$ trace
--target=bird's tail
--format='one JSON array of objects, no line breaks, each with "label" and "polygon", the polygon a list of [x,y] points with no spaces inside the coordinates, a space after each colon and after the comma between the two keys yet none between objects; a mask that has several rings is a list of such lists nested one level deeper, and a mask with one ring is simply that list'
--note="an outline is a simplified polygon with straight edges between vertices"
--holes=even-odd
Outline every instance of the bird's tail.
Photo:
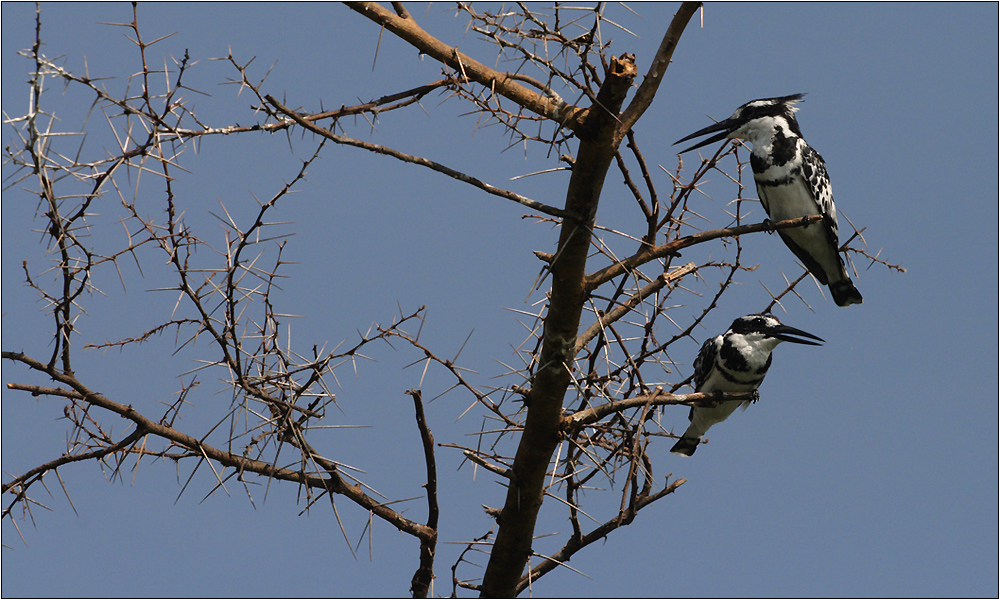
[{"label": "bird's tail", "polygon": [[862,304],[863,298],[851,279],[848,277],[835,282],[831,282],[829,287],[832,296],[836,304],[841,307],[845,307],[854,304]]},{"label": "bird's tail", "polygon": [[671,453],[687,456],[692,456],[700,443],[700,438],[685,437],[681,437],[670,450]]}]

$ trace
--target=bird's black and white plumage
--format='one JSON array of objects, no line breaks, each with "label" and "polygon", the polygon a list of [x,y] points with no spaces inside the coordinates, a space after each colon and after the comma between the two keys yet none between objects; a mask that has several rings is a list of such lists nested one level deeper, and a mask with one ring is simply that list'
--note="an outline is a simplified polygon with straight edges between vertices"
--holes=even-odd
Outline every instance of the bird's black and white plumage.
[{"label": "bird's black and white plumage", "polygon": [[[806,332],[783,325],[775,317],[756,314],[737,318],[726,333],[705,341],[695,361],[693,383],[696,392],[754,392],[761,384],[771,363],[771,351],[783,341],[812,345],[820,344],[804,338],[824,342],[821,338]],[[671,449],[673,453],[691,456],[710,427],[727,419],[741,403],[744,408],[751,402],[721,401],[715,407],[693,406],[689,414],[690,425]]]},{"label": "bird's black and white plumage", "polygon": [[830,182],[824,160],[803,138],[794,114],[804,94],[756,100],[740,106],[730,118],[703,129],[676,142],[680,143],[709,133],[722,132],[686,149],[682,153],[726,138],[747,140],[752,144],[751,163],[760,200],[771,221],[779,221],[817,214],[823,215],[823,220],[804,227],[789,228],[777,231],[783,241],[821,284],[829,286],[832,297],[838,306],[861,304],[862,297],[851,280],[839,251],[838,221]]}]

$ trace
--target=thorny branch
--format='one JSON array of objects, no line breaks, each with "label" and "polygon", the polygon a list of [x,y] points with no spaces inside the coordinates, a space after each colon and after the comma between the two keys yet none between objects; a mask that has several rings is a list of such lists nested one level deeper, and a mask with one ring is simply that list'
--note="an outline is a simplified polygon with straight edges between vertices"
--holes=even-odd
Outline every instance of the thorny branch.
[{"label": "thorny branch", "polygon": [[436,551],[437,531],[439,515],[439,509],[437,493],[437,471],[434,450],[434,439],[426,420],[423,407],[422,394],[420,390],[410,390],[406,392],[411,396],[414,402],[417,423],[420,433],[425,458],[427,474],[427,487],[428,510],[427,527],[433,534],[421,539],[420,560],[420,566],[412,578],[410,590],[414,597],[427,597],[433,578],[433,563]]},{"label": "thorny branch", "polygon": [[[32,62],[27,114],[3,119],[15,140],[5,148],[5,192],[20,184],[36,198],[48,269],[23,261],[24,282],[41,298],[52,323],[51,354],[42,359],[5,349],[1,358],[52,384],[11,382],[8,389],[63,402],[70,431],[67,452],[10,478],[1,488],[8,500],[1,515],[16,525],[15,508],[33,521],[34,485],[74,463],[97,460],[119,478],[122,468],[137,470],[142,459],[195,463],[182,495],[203,463],[210,463],[213,492],[235,477],[251,499],[248,477],[298,484],[308,509],[326,495],[346,540],[335,498],[342,499],[419,540],[419,565],[410,582],[413,596],[432,595],[441,507],[435,443],[424,407],[424,375],[433,367],[454,382],[427,402],[456,388],[470,400],[461,414],[478,418],[473,443],[438,443],[461,452],[473,472],[483,469],[508,489],[504,508],[486,508],[490,530],[470,538],[452,566],[453,596],[460,587],[489,595],[516,595],[587,547],[634,521],[642,509],[676,491],[685,479],[656,481],[650,445],[674,432],[660,422],[661,407],[751,400],[748,394],[677,393],[689,383],[694,341],[724,295],[758,267],[744,258],[740,236],[807,225],[819,216],[772,223],[749,222],[739,143],[724,144],[690,168],[657,168],[643,153],[640,120],[653,101],[679,39],[698,4],[681,4],[654,57],[611,55],[612,35],[635,35],[606,14],[607,7],[513,5],[492,13],[459,3],[472,33],[495,48],[495,69],[424,29],[405,6],[350,2],[349,8],[409,44],[444,69],[423,85],[330,110],[302,111],[254,74],[253,59],[241,63],[231,53],[222,59],[237,73],[228,82],[253,96],[251,124],[201,122],[185,98],[194,61],[186,54],[161,71],[149,68],[152,43],[140,34],[138,7],[126,27],[137,50],[138,71],[122,92],[110,92],[101,79],[73,73],[42,53],[41,13],[36,17],[34,46],[21,54]],[[535,287],[552,285],[530,310],[515,310],[526,333],[491,388],[478,383],[476,373],[434,350],[421,340],[424,307],[367,330],[352,344],[296,350],[290,342],[290,316],[279,309],[291,230],[276,218],[327,148],[327,140],[423,167],[539,213],[532,218],[558,226],[560,239],[554,253],[535,251],[543,266]],[[425,465],[426,523],[406,518],[347,465],[325,456],[313,431],[331,426],[337,367],[367,360],[369,349],[399,341],[424,369],[411,395]],[[570,170],[565,207],[547,205],[434,161],[347,134],[345,118],[407,110],[434,92],[468,105],[479,126],[499,125],[511,144],[540,145],[555,163],[533,174]],[[270,198],[248,209],[228,203],[211,213],[224,231],[219,241],[187,215],[196,205],[179,192],[191,160],[188,145],[210,137],[278,132],[308,132],[316,147]],[[175,335],[172,351],[194,353],[198,366],[179,375],[180,388],[159,417],[133,398],[112,398],[95,391],[95,374],[73,372],[78,349],[150,350],[169,331]],[[112,272],[125,289],[132,265],[144,276],[166,282],[155,291],[176,295],[174,309],[136,332],[84,343],[80,326],[89,299]],[[79,131],[65,132],[46,103],[51,80],[85,96],[115,136],[111,152],[85,148],[86,121]],[[599,221],[599,199],[613,167],[641,225],[633,232],[612,231]],[[231,400],[201,428],[181,429],[208,372],[223,380]],[[544,500],[564,509],[573,531],[561,542],[542,541],[537,509]],[[705,215],[704,187],[715,174],[735,191],[721,214]],[[841,247],[846,256],[902,271],[869,248],[861,227]],[[784,279],[762,310],[769,313],[793,295],[808,305],[798,286],[810,276]],[[91,234],[109,220],[124,231],[123,242]],[[642,63],[647,73],[626,102]],[[469,560],[477,552],[488,555],[488,567]],[[119,417],[128,424],[124,432],[112,430]],[[601,486],[608,494],[585,493]]]},{"label": "thorny branch", "polygon": [[264,96],[268,103],[273,106],[282,114],[287,116],[309,131],[340,144],[350,145],[376,153],[391,156],[401,161],[426,167],[450,177],[471,185],[491,194],[511,200],[529,208],[554,216],[561,217],[567,215],[565,211],[554,207],[548,206],[515,193],[485,183],[475,178],[430,160],[421,157],[404,154],[391,148],[338,135],[307,120],[302,116],[287,108],[271,96]]},{"label": "thorny branch", "polygon": [[[46,362],[21,352],[3,351],[3,360],[21,365],[61,387],[10,382],[7,388],[66,401],[65,415],[71,426],[67,452],[11,479],[2,488],[9,496],[1,517],[13,519],[16,506],[31,515],[32,487],[62,466],[88,460],[113,462],[115,477],[129,458],[137,470],[143,457],[181,461],[198,457],[188,482],[207,460],[212,466],[218,486],[232,476],[243,482],[249,474],[300,485],[310,505],[324,495],[338,495],[414,537],[433,555],[437,519],[436,498],[427,526],[405,518],[351,473],[352,468],[322,456],[306,438],[310,431],[328,427],[327,407],[336,401],[328,382],[337,366],[367,358],[361,351],[423,317],[423,308],[360,336],[360,340],[325,352],[314,345],[311,358],[296,352],[280,333],[286,316],[276,309],[276,293],[286,263],[282,256],[289,237],[272,217],[321,154],[323,141],[285,184],[247,219],[223,205],[217,218],[225,229],[220,249],[196,235],[184,218],[186,202],[174,191],[185,143],[206,135],[286,127],[287,119],[252,128],[203,126],[188,109],[183,79],[194,64],[186,55],[160,90],[155,89],[146,53],[161,39],[146,43],[138,24],[138,8],[134,6],[134,21],[119,26],[130,28],[139,58],[138,92],[115,97],[93,78],[73,74],[41,53],[41,12],[36,13],[36,45],[24,54],[33,60],[30,112],[22,118],[5,118],[18,142],[7,147],[6,162],[16,169],[6,186],[35,181],[56,280],[51,286],[24,260],[25,282],[45,300],[55,321],[54,352]],[[200,366],[182,376],[181,391],[158,419],[131,401],[120,402],[94,391],[70,368],[78,320],[84,316],[84,293],[99,292],[94,284],[110,266],[125,286],[124,259],[130,259],[143,274],[164,261],[149,261],[150,250],[166,258],[168,285],[157,289],[178,294],[174,312],[137,335],[82,346],[90,349],[137,346],[174,329],[178,350],[198,347]],[[85,124],[76,151],[66,152],[64,132],[55,131],[56,116],[42,110],[51,78],[91,94],[94,105],[105,114],[119,152],[86,161]],[[205,432],[181,431],[173,427],[182,411],[187,412],[201,372],[218,371],[231,390],[232,404]],[[356,106],[323,113],[312,119],[396,110],[410,105],[447,82],[441,81]],[[116,208],[106,198],[118,196],[126,244],[108,251],[99,245],[108,236],[88,236],[105,211],[113,216]],[[131,424],[125,435],[114,435],[107,414],[117,415]],[[149,174],[159,179],[160,211],[150,211],[146,202],[157,195]],[[288,468],[278,460],[289,448],[299,455]],[[246,70],[229,57],[244,82],[251,88]],[[219,261],[204,261],[198,250],[212,250]],[[429,428],[422,415],[417,429],[429,437]],[[136,190],[130,199],[123,192],[129,188]]]}]

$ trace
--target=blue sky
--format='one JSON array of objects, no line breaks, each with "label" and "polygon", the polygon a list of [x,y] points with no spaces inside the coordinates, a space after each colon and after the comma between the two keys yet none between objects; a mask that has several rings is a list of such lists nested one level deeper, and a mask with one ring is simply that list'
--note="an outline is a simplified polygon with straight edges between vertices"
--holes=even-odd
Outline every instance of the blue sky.
[{"label": "blue sky", "polygon": [[[758,403],[710,432],[711,442],[689,460],[667,454],[671,440],[658,439],[651,450],[659,472],[689,480],[676,494],[641,512],[636,522],[572,558],[573,569],[551,572],[533,590],[538,596],[997,596],[998,592],[998,176],[998,9],[996,4],[712,4],[688,26],[655,102],[636,129],[646,159],[671,170],[677,165],[671,143],[755,98],[808,91],[798,116],[804,135],[828,162],[839,213],[865,229],[870,249],[907,268],[905,275],[858,263],[864,305],[841,310],[808,285],[802,289],[813,310],[793,301],[781,320],[825,338],[823,348],[780,346]],[[291,238],[282,300],[299,347],[356,339],[357,331],[424,304],[429,308],[421,340],[449,356],[473,333],[458,362],[477,371],[476,383],[488,387],[526,334],[510,309],[530,310],[525,303],[540,265],[531,250],[552,251],[557,232],[521,217],[527,211],[437,175],[352,148],[327,146],[296,196],[279,209]],[[111,484],[93,463],[60,470],[79,516],[52,480],[32,523],[3,523],[3,596],[404,596],[416,565],[417,543],[375,522],[371,561],[366,537],[354,558],[327,506],[303,515],[290,485],[255,492],[255,509],[238,486],[201,501],[213,486],[210,471],[177,497],[191,467],[156,463]],[[386,33],[372,69],[379,29],[340,4],[140,4],[140,28],[147,40],[178,32],[148,50],[154,66],[188,51],[199,64],[190,72],[191,104],[201,120],[216,125],[252,123],[251,96],[220,84],[235,73],[224,61],[208,61],[231,52],[259,78],[273,65],[263,91],[311,110],[355,103],[436,80],[442,69]],[[367,469],[366,481],[393,498],[419,497],[422,468],[410,401],[402,392],[419,384],[420,368],[403,369],[418,356],[382,347],[372,362],[339,371],[340,423],[372,426],[340,431],[326,440],[335,459]],[[420,109],[384,115],[373,132],[363,120],[343,124],[348,134],[430,158],[549,204],[562,204],[566,175],[509,179],[557,165],[542,147],[510,148],[499,128],[479,128],[460,101],[428,96]],[[244,218],[291,177],[316,146],[309,138],[257,135],[208,139],[181,158],[190,172],[176,182],[191,224],[218,242],[222,232],[209,214],[221,204]],[[131,21],[129,4],[42,4],[46,55],[65,55],[67,69],[119,78],[106,84],[117,91],[137,68],[137,53],[122,29],[98,23]],[[23,280],[22,258],[41,266],[44,248],[30,228],[36,199],[15,187],[2,193],[3,349],[46,354],[49,321]],[[76,373],[108,396],[158,414],[158,402],[171,400],[198,349],[173,355],[173,337],[165,336],[136,349],[79,352]],[[479,505],[502,506],[504,492],[490,475],[461,468],[458,452],[438,449],[443,513],[435,592],[450,594],[450,567],[465,541],[484,534],[491,524]],[[108,296],[89,298],[80,338],[97,343],[136,334],[173,306],[176,297],[154,291],[164,275],[151,268],[144,278],[131,269],[124,291],[112,272],[99,285]],[[65,447],[61,403],[2,390],[2,464],[6,478],[57,456]],[[756,234],[745,239],[745,250],[762,268],[724,302],[677,363],[688,368],[701,340],[725,330],[732,318],[762,308],[783,273],[799,274],[789,252],[775,239]],[[34,5],[3,3],[3,111],[12,117],[26,110],[28,61],[15,55],[32,42]],[[609,5],[607,15],[639,36],[612,31],[614,53],[633,52],[644,73],[676,4]],[[489,65],[495,56],[445,5],[409,7],[428,31]],[[473,400],[453,390],[427,406],[436,441],[464,443],[481,422],[474,415],[455,421]],[[641,225],[627,192],[610,176],[598,222],[623,231]],[[570,530],[562,512],[543,508],[537,550],[554,549]],[[702,213],[719,221],[732,193],[720,176],[707,186]],[[45,100],[71,130],[87,111],[57,88]],[[194,401],[199,411],[229,404],[220,382],[207,376]],[[343,502],[337,504],[353,545],[362,535],[368,516]],[[91,116],[92,152],[111,146],[102,115]],[[433,370],[424,382],[425,397],[434,397],[452,382]],[[31,380],[13,365],[3,364],[2,382]],[[687,410],[675,407],[662,418],[680,429]],[[701,303],[694,295],[678,315],[695,315]],[[423,519],[423,500],[409,504],[412,518]],[[668,176],[656,169],[657,184],[668,189]],[[101,235],[121,235],[110,223]]]}]

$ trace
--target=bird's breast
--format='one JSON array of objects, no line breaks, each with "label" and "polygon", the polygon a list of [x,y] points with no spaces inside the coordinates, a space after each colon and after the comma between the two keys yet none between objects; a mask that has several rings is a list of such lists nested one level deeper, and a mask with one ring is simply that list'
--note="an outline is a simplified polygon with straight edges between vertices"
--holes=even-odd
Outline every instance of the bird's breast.
[{"label": "bird's breast", "polygon": [[760,176],[754,174],[760,199],[772,221],[779,221],[812,215],[820,214],[820,208],[812,196],[799,170],[791,173],[773,173],[774,177]]}]

